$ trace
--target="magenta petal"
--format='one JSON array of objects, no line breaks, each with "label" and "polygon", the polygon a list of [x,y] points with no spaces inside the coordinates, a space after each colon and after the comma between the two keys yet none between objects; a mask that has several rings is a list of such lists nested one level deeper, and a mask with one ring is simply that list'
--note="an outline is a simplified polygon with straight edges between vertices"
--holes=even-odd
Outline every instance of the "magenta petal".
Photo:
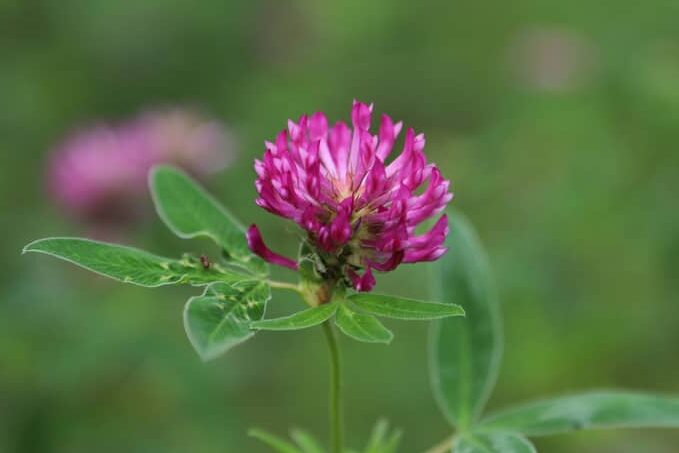
[{"label": "magenta petal", "polygon": [[328,122],[326,116],[321,112],[315,112],[311,117],[309,123],[309,136],[312,141],[316,141],[326,137],[328,129]]},{"label": "magenta petal", "polygon": [[295,261],[271,251],[264,243],[260,232],[255,224],[253,224],[247,229],[246,236],[249,249],[254,253],[262,258],[266,261],[273,264],[289,268],[293,270],[298,270],[298,265]]},{"label": "magenta petal", "polygon": [[353,269],[349,268],[347,272],[351,280],[355,290],[361,292],[369,292],[375,287],[376,281],[373,275],[370,266],[364,272],[363,276],[359,276]]},{"label": "magenta petal", "polygon": [[371,268],[367,268],[356,286],[356,290],[360,292],[368,292],[374,288],[376,281],[372,273]]},{"label": "magenta petal", "polygon": [[403,261],[405,253],[403,250],[398,250],[392,254],[386,261],[380,264],[375,262],[370,261],[370,265],[376,269],[382,272],[388,272],[393,270]]},{"label": "magenta petal", "polygon": [[[450,185],[434,164],[428,162],[424,152],[426,137],[410,128],[406,130],[402,153],[387,162],[403,124],[383,114],[377,131],[370,132],[372,105],[356,101],[352,105],[350,126],[340,120],[329,127],[327,118],[320,112],[301,117],[297,122],[290,121],[287,128],[272,143],[267,142],[263,158],[255,162],[257,198],[256,203],[270,212],[292,220],[305,230],[310,243],[330,256],[330,260],[343,268],[337,270],[345,275],[358,290],[370,290],[374,285],[373,270],[388,272],[403,263],[435,260],[445,252],[444,242],[448,233],[447,220],[443,216],[430,231],[416,236],[417,225],[440,214],[453,196],[449,189]],[[268,250],[255,232],[250,246],[267,260],[291,267],[291,261]],[[367,269],[359,276],[354,269]],[[348,261],[358,267],[347,267]]]},{"label": "magenta petal", "polygon": [[354,100],[352,111],[352,122],[355,128],[362,130],[368,130],[370,127],[372,109],[372,105],[368,105]]},{"label": "magenta petal", "polygon": [[348,215],[338,215],[335,219],[331,225],[330,233],[332,240],[336,246],[340,246],[346,243],[350,239],[352,231],[351,226]]},{"label": "magenta petal", "polygon": [[350,221],[353,208],[353,198],[347,198],[339,206],[337,215],[330,225],[330,236],[336,248],[343,245],[351,238],[352,230]]}]

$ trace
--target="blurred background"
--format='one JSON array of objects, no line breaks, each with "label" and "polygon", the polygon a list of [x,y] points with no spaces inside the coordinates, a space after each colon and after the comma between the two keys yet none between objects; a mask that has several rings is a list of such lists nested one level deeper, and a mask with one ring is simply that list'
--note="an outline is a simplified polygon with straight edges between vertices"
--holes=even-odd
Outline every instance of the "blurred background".
[{"label": "blurred background", "polygon": [[[202,364],[182,332],[181,309],[194,288],[145,289],[120,285],[45,257],[19,255],[24,243],[51,235],[82,235],[111,239],[172,256],[188,251],[216,254],[210,242],[175,240],[153,213],[143,181],[131,173],[161,160],[177,163],[199,178],[245,223],[258,222],[273,249],[293,255],[295,228],[255,207],[252,161],[290,118],[322,109],[330,118],[348,120],[352,98],[375,102],[377,113],[385,112],[427,134],[427,153],[453,181],[456,206],[471,217],[489,250],[501,294],[506,327],[506,351],[498,387],[489,407],[589,388],[627,388],[679,393],[679,210],[676,203],[679,192],[679,2],[667,0],[601,2],[392,0],[317,2],[312,0],[204,1],[172,0],[0,0],[0,293],[0,452],[265,452],[245,434],[254,425],[284,435],[291,426],[304,426],[325,439],[327,368],[326,349],[319,331],[260,335],[214,362]],[[431,398],[426,371],[426,324],[390,322],[397,338],[389,348],[344,341],[349,444],[362,445],[375,419],[383,415],[405,431],[401,452],[419,452],[446,436],[448,429]],[[676,452],[679,433],[667,430],[579,433],[535,441],[546,452]],[[427,267],[404,267],[378,280],[379,290],[424,298]],[[275,293],[271,313],[290,311],[297,303],[286,293]],[[120,150],[145,150],[142,163],[116,153]]]}]

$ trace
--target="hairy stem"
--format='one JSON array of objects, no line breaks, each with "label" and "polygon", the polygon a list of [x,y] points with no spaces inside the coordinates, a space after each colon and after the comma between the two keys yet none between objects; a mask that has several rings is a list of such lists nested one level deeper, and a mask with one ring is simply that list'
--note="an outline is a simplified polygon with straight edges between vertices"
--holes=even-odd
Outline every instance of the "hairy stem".
[{"label": "hairy stem", "polygon": [[330,385],[330,400],[329,411],[330,415],[331,449],[331,453],[342,453],[343,449],[343,428],[342,389],[341,362],[339,347],[335,331],[330,321],[323,322],[323,328],[326,338],[330,355],[331,376]]},{"label": "hairy stem", "polygon": [[299,285],[294,284],[290,283],[271,280],[267,280],[267,284],[273,288],[290,290],[299,293],[301,293],[301,289],[300,289]]}]

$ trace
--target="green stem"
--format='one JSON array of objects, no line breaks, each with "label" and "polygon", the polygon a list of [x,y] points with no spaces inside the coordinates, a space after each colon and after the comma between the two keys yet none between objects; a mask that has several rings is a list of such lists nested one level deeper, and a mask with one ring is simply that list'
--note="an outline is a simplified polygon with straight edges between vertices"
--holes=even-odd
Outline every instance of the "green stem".
[{"label": "green stem", "polygon": [[330,354],[331,373],[330,394],[330,407],[329,405],[332,453],[342,453],[343,449],[343,415],[341,399],[342,397],[342,387],[341,364],[339,347],[335,331],[330,321],[323,322],[323,328],[327,341]]},{"label": "green stem", "polygon": [[267,280],[266,283],[273,288],[290,290],[301,294],[301,290],[299,285],[294,284],[290,283],[271,280]]}]

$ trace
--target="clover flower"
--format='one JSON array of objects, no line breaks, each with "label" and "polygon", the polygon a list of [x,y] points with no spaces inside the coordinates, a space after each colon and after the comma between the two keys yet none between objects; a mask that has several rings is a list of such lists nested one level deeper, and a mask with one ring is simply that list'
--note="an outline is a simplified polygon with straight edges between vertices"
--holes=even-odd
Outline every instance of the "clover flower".
[{"label": "clover flower", "polygon": [[[448,231],[447,217],[442,215],[428,232],[416,234],[417,226],[439,214],[454,196],[449,190],[449,183],[434,164],[428,164],[424,153],[425,139],[423,134],[416,135],[412,128],[406,129],[403,151],[392,160],[388,160],[402,126],[402,122],[394,123],[388,115],[382,115],[378,135],[369,132],[373,106],[354,101],[351,116],[353,129],[341,121],[330,127],[324,113],[302,116],[297,123],[289,120],[287,130],[283,130],[273,142],[267,142],[263,160],[255,160],[257,204],[270,212],[293,221],[306,231],[310,245],[315,248],[320,259],[318,270],[328,280],[344,280],[358,291],[369,291],[376,285],[372,270],[384,272],[391,271],[401,264],[435,260],[445,253],[444,241]],[[251,250],[269,262],[294,268],[294,262],[271,251],[265,246],[257,227],[253,224],[246,233]]]},{"label": "clover flower", "polygon": [[193,112],[176,108],[165,110],[150,111],[119,125],[100,125],[73,133],[52,154],[48,172],[50,194],[65,211],[89,224],[104,228],[119,224],[129,223],[140,216],[143,198],[139,194],[146,192],[147,176],[152,165],[163,163],[176,164],[201,180],[222,168],[229,162],[231,148],[228,134],[219,123],[205,118]]}]

